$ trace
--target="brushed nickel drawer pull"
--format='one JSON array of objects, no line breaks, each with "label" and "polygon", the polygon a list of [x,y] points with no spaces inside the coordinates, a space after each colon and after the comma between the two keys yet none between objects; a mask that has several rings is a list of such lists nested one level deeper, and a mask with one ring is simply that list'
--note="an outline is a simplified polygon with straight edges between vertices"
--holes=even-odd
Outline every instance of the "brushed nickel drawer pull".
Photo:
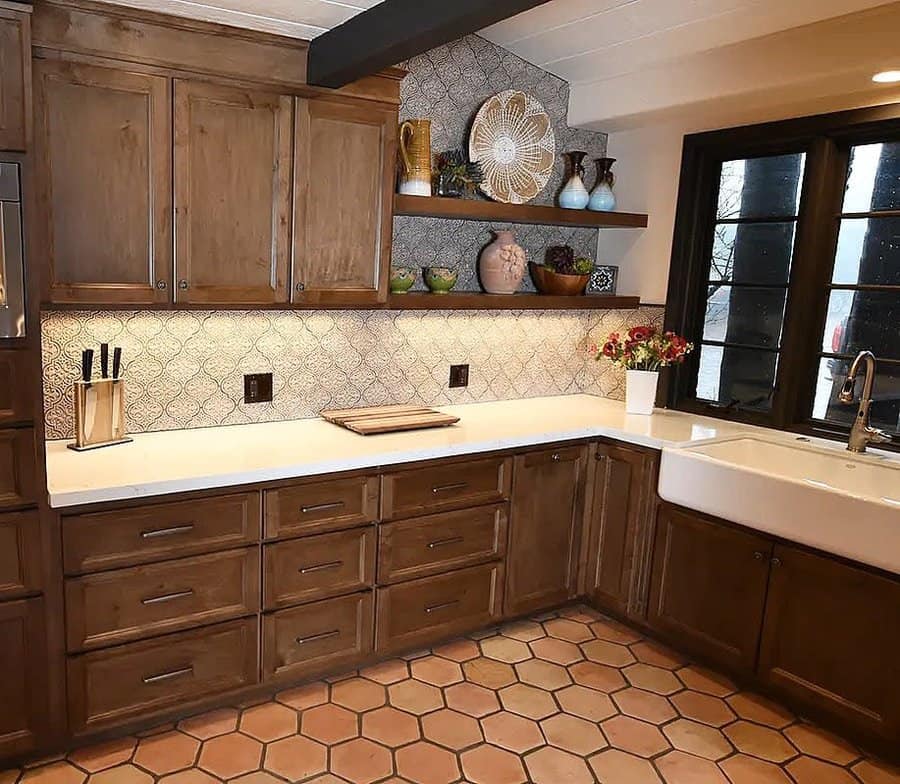
[{"label": "brushed nickel drawer pull", "polygon": [[343,561],[337,561],[331,562],[308,567],[302,567],[297,570],[301,574],[308,574],[337,568],[343,565]]},{"label": "brushed nickel drawer pull", "polygon": [[174,679],[187,675],[192,675],[194,670],[192,666],[163,673],[157,675],[147,676],[142,679],[144,684],[151,684]]},{"label": "brushed nickel drawer pull", "polygon": [[446,485],[433,487],[431,492],[434,494],[456,490],[463,489],[468,486],[468,482],[459,482]]},{"label": "brushed nickel drawer pull", "polygon": [[341,635],[341,631],[336,629],[330,631],[310,636],[305,638],[301,637],[296,638],[296,644],[301,645],[327,639],[333,638]]},{"label": "brushed nickel drawer pull", "polygon": [[461,543],[464,541],[464,537],[459,536],[431,542],[427,545],[428,549],[434,549],[440,547]]},{"label": "brushed nickel drawer pull", "polygon": [[195,528],[194,524],[185,524],[162,529],[150,530],[141,532],[141,537],[145,539],[149,539],[170,536],[190,532]]},{"label": "brushed nickel drawer pull", "polygon": [[561,459],[561,455],[558,453],[553,453],[551,457],[552,461],[555,462],[559,462]]},{"label": "brushed nickel drawer pull", "polygon": [[425,608],[425,612],[428,614],[452,607],[459,604],[459,600],[455,600],[448,602],[444,603]]},{"label": "brushed nickel drawer pull", "polygon": [[343,507],[346,503],[343,501],[339,501],[335,502],[327,503],[301,507],[301,513],[306,514],[312,512],[321,511]]},{"label": "brushed nickel drawer pull", "polygon": [[186,589],[188,590],[142,599],[141,602],[144,605],[151,605],[164,603],[192,596],[194,593],[193,589]]}]

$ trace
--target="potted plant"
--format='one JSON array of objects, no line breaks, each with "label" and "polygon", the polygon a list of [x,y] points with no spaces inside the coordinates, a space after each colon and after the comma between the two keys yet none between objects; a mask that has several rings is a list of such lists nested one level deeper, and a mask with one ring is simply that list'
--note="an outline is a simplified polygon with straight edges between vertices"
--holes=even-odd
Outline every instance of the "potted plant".
[{"label": "potted plant", "polygon": [[626,369],[626,413],[648,415],[652,413],[656,395],[660,368],[681,363],[693,349],[693,345],[672,331],[661,332],[650,325],[632,327],[623,341],[618,333],[611,333],[595,359],[605,358]]},{"label": "potted plant", "polygon": [[576,258],[574,251],[569,245],[552,246],[547,249],[544,264],[530,263],[530,269],[535,285],[540,293],[550,295],[566,295],[571,296],[583,294],[595,264],[588,258]]},{"label": "potted plant", "polygon": [[485,180],[480,162],[471,162],[461,150],[450,150],[439,154],[437,160],[437,194],[442,197],[459,198],[471,194]]}]

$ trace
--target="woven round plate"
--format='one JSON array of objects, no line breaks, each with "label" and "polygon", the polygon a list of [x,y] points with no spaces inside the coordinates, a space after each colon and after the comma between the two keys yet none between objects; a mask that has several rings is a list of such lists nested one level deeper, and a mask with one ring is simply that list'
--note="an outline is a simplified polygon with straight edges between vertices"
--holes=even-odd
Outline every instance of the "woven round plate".
[{"label": "woven round plate", "polygon": [[552,173],[555,157],[555,137],[551,121],[540,102],[520,91],[510,90],[492,96],[482,105],[474,121],[469,140],[469,158],[481,164],[485,178],[480,188],[490,198],[504,203],[523,204],[535,198],[546,185]]}]

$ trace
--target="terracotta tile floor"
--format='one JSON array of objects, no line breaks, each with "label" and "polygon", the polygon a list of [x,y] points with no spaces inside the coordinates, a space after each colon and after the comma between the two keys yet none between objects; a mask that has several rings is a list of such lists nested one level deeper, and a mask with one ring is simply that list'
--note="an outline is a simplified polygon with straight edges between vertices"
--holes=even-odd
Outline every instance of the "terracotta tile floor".
[{"label": "terracotta tile floor", "polygon": [[62,759],[0,775],[0,784],[153,784],[211,784],[221,781],[261,784],[309,781],[318,784],[373,784],[377,782],[425,784],[595,784],[900,784],[900,771],[871,759],[846,742],[799,719],[789,711],[752,694],[738,691],[726,678],[690,664],[683,657],[586,608],[576,607],[506,626],[360,671],[282,692],[271,701],[202,714],[152,732],[77,751]]}]

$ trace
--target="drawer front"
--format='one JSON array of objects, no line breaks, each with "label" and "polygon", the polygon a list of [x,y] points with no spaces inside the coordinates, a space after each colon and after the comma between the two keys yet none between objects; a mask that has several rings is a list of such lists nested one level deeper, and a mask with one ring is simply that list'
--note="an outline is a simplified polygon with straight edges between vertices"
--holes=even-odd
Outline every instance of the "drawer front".
[{"label": "drawer front", "polygon": [[35,472],[35,455],[34,432],[30,427],[25,429],[0,430],[0,508],[7,507],[24,506],[35,502],[37,492]]},{"label": "drawer front", "polygon": [[437,464],[420,468],[387,473],[383,476],[382,493],[382,519],[387,520],[408,517],[481,504],[503,501],[509,497],[512,459],[498,457]]},{"label": "drawer front", "polygon": [[379,482],[377,476],[357,476],[309,482],[265,491],[265,529],[266,539],[284,538],[351,527],[375,521],[378,515]]},{"label": "drawer front", "polygon": [[378,589],[377,605],[376,646],[379,653],[391,653],[427,644],[490,624],[501,618],[503,576],[501,564],[493,563]]},{"label": "drawer front", "polygon": [[265,609],[273,609],[358,591],[371,587],[374,581],[376,536],[374,527],[370,526],[366,528],[316,536],[266,545],[264,553],[264,583]]},{"label": "drawer front", "polygon": [[63,517],[64,566],[67,573],[74,574],[156,561],[210,551],[228,549],[259,541],[260,504],[258,492],[249,492],[225,496]]},{"label": "drawer front", "polygon": [[380,584],[393,583],[501,558],[505,551],[508,514],[506,504],[457,511],[385,524],[380,527],[378,578]]},{"label": "drawer front", "polygon": [[259,608],[259,555],[257,547],[123,569],[66,580],[67,643],[70,651],[101,647],[236,618],[257,612]]},{"label": "drawer front", "polygon": [[310,676],[354,664],[369,655],[373,649],[373,591],[368,591],[348,596],[319,602],[276,612],[263,617],[263,670],[265,679],[293,679]]},{"label": "drawer front", "polygon": [[252,618],[219,625],[71,657],[68,662],[68,697],[70,726],[75,734],[137,716],[225,693],[257,682],[258,621]]},{"label": "drawer front", "polygon": [[32,385],[31,358],[30,352],[18,350],[0,351],[0,425],[4,426],[31,421],[33,417],[33,408],[31,400]]},{"label": "drawer front", "polygon": [[8,599],[39,591],[41,587],[41,570],[39,524],[39,518],[36,510],[18,513],[0,514],[0,599]]}]

